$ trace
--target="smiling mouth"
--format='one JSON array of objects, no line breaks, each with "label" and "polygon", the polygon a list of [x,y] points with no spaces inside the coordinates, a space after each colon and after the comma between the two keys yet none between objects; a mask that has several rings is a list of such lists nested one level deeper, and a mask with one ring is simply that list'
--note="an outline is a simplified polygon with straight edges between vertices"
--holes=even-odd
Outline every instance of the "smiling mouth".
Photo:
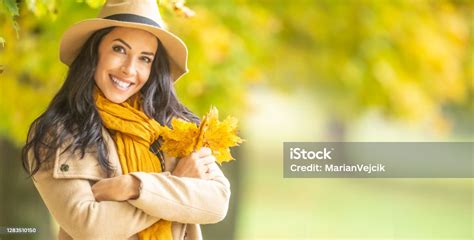
[{"label": "smiling mouth", "polygon": [[110,78],[115,86],[122,90],[127,90],[131,87],[130,86],[134,84],[134,83],[124,81],[112,75],[109,75]]}]

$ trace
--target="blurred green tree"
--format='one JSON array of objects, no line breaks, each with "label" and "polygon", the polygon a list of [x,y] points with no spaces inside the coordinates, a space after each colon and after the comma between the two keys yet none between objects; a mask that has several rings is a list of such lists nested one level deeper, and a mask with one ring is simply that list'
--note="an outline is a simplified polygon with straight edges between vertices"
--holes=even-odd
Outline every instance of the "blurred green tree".
[{"label": "blurred green tree", "polygon": [[[168,11],[161,11],[171,29],[184,39],[191,50],[189,62],[192,71],[177,83],[178,93],[187,105],[199,114],[206,112],[212,103],[226,113],[240,115],[246,104],[246,93],[254,86],[263,85],[284,91],[304,88],[315,93],[313,101],[320,101],[333,113],[335,119],[345,124],[367,110],[374,108],[382,110],[388,116],[416,122],[424,120],[440,131],[450,131],[450,109],[459,114],[472,114],[473,71],[472,22],[473,2],[466,0],[409,1],[363,0],[324,0],[316,1],[302,0],[290,3],[283,1],[194,1],[188,4],[197,14],[191,18],[176,17],[176,12],[184,14],[189,13],[182,1],[159,1]],[[27,126],[44,109],[65,76],[66,68],[58,60],[58,42],[63,31],[72,24],[86,17],[93,17],[104,0],[66,1],[35,0],[21,1],[18,9],[15,0],[3,0],[0,9],[0,24],[3,31],[0,35],[5,41],[4,48],[0,48],[3,86],[0,107],[0,133],[20,145],[24,140]]]},{"label": "blurred green tree", "polygon": [[[246,95],[256,87],[265,86],[285,93],[302,89],[312,93],[310,101],[317,101],[342,129],[357,117],[372,109],[380,110],[388,117],[414,122],[423,122],[440,132],[450,132],[458,119],[465,119],[472,132],[474,83],[473,16],[474,2],[469,0],[434,0],[430,1],[388,0],[342,0],[254,1],[244,0],[222,1],[202,0],[188,1],[189,10],[181,1],[164,0],[159,2],[166,10],[161,12],[171,31],[182,37],[190,49],[189,64],[191,71],[176,84],[178,94],[191,109],[200,115],[206,112],[212,103],[225,115],[230,113],[241,117],[249,104]],[[0,0],[0,70],[0,136],[20,145],[24,142],[29,124],[44,110],[64,79],[67,69],[58,59],[59,41],[64,30],[77,21],[95,16],[103,0],[64,1],[54,0]]]}]

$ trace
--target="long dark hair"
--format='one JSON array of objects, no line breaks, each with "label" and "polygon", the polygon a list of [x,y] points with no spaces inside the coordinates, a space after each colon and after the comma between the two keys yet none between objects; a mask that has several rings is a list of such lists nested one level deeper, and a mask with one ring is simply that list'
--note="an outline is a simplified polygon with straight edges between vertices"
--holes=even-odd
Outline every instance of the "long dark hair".
[{"label": "long dark hair", "polygon": [[[50,103],[46,111],[33,122],[30,127],[26,144],[22,150],[22,159],[23,167],[30,176],[34,175],[40,168],[43,163],[52,159],[60,147],[64,147],[64,151],[79,151],[82,159],[84,157],[86,149],[96,149],[100,166],[110,175],[113,170],[108,160],[108,150],[101,133],[102,127],[102,122],[94,103],[93,96],[93,91],[95,83],[94,75],[98,61],[98,49],[102,38],[110,32],[114,27],[97,30],[84,44],[79,54],[70,66],[67,76],[62,86]],[[166,50],[158,38],[158,49],[152,67],[149,79],[140,91],[143,98],[143,109],[146,115],[154,119],[163,125],[169,125],[172,117],[178,117],[199,124],[199,119],[178,100],[171,77],[168,56]],[[62,145],[67,142],[67,146]],[[29,153],[33,155],[28,157]]]}]

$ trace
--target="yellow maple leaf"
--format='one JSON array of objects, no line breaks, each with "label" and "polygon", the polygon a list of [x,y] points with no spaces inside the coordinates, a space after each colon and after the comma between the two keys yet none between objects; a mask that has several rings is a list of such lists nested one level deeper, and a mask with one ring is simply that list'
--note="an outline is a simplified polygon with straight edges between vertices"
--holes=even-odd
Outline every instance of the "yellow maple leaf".
[{"label": "yellow maple leaf", "polygon": [[183,157],[188,155],[202,147],[209,147],[216,158],[216,161],[220,164],[234,159],[231,154],[229,147],[237,146],[244,141],[237,135],[237,126],[238,120],[233,117],[227,117],[224,121],[220,122],[218,116],[218,111],[215,107],[211,107],[210,112],[203,117],[199,127],[192,123],[179,119],[174,118],[171,123],[171,128],[163,127],[162,134],[161,136],[163,141],[161,149],[170,156],[179,157]]},{"label": "yellow maple leaf", "polygon": [[206,131],[209,125],[209,122],[210,116],[212,113],[213,109],[211,107],[211,111],[202,118],[199,129],[199,134],[197,137],[194,147],[195,150],[197,150],[203,147],[204,141],[204,134]]},{"label": "yellow maple leaf", "polygon": [[171,128],[166,127],[168,126],[163,127],[161,136],[163,141],[161,148],[164,152],[171,156],[176,157],[183,157],[191,154],[194,150],[194,145],[197,137],[199,133],[199,130],[196,124],[177,118],[173,118],[171,122]]},{"label": "yellow maple leaf", "polygon": [[218,163],[220,164],[223,162],[234,160],[230,152],[230,147],[237,146],[244,141],[241,138],[237,136],[237,126],[238,120],[233,117],[227,117],[224,121],[220,122],[218,115],[218,111],[215,107],[211,107],[210,111],[205,117],[207,126],[203,129],[205,130],[202,134],[202,146],[210,148],[215,156]]}]

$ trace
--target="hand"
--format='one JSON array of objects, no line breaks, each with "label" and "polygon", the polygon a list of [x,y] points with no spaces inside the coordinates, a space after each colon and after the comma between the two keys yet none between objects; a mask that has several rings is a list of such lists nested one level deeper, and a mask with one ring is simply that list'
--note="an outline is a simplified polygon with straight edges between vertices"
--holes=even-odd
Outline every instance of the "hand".
[{"label": "hand", "polygon": [[214,178],[214,172],[217,166],[215,163],[216,158],[212,155],[212,151],[208,148],[204,147],[188,156],[181,158],[178,162],[172,174],[179,177],[186,177],[204,179],[208,180]]},{"label": "hand", "polygon": [[98,201],[123,201],[136,198],[139,196],[139,192],[140,180],[129,174],[125,174],[127,175],[123,175],[111,178],[104,179],[99,181],[92,186],[92,191],[97,202]]}]

